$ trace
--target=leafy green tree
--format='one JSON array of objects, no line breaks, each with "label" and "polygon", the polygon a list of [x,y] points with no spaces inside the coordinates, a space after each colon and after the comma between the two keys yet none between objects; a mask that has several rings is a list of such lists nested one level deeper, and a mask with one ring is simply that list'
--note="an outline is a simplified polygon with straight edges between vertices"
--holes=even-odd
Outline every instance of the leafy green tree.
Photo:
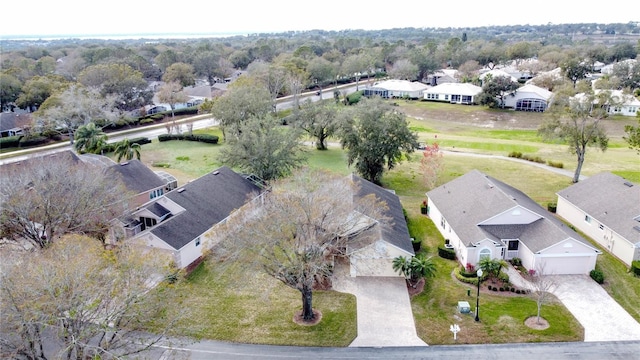
[{"label": "leafy green tree", "polygon": [[[626,125],[625,128],[625,133],[628,135],[622,138],[628,143],[630,149],[635,149],[640,155],[640,119],[638,122],[638,126]],[[639,111],[637,117],[640,117],[640,113]]]},{"label": "leafy green tree", "polygon": [[294,125],[304,130],[307,134],[316,139],[316,148],[319,150],[327,150],[327,139],[335,134],[338,129],[338,109],[335,104],[328,104],[324,102],[317,102],[307,101],[303,106],[298,118],[294,120]]},{"label": "leafy green tree", "polygon": [[228,146],[220,150],[219,158],[222,163],[231,167],[235,167],[246,173],[251,173],[268,182],[289,175],[295,169],[300,167],[306,160],[306,155],[300,140],[301,133],[296,129],[282,126],[280,120],[270,115],[263,117],[251,117],[241,123],[238,127],[238,134],[226,140]]},{"label": "leafy green tree", "polygon": [[136,159],[140,160],[141,156],[141,145],[137,143],[132,143],[127,137],[125,139],[119,142],[115,145],[114,152],[117,158],[116,161],[119,162],[124,158],[126,160],[131,160],[135,157]]},{"label": "leafy green tree", "polygon": [[271,111],[271,99],[268,90],[254,79],[241,77],[229,86],[228,90],[221,96],[215,99],[210,112],[219,123],[226,141],[228,133],[233,137],[238,135],[239,127],[248,119],[252,117],[263,118]]},{"label": "leafy green tree", "polygon": [[49,75],[47,76],[37,76],[30,79],[26,82],[22,88],[22,91],[16,100],[16,105],[21,108],[33,111],[37,110],[53,93],[60,91],[68,87],[68,82],[63,77],[56,75]]},{"label": "leafy green tree", "polygon": [[599,97],[592,94],[572,97],[558,94],[552,105],[552,118],[546,121],[539,127],[538,132],[546,140],[558,139],[563,140],[568,144],[570,152],[577,156],[577,164],[572,183],[578,183],[581,170],[584,162],[587,149],[590,145],[596,147],[603,151],[607,149],[609,140],[605,130],[599,122],[606,117],[606,107],[612,105],[610,96],[606,97],[606,91]]},{"label": "leafy green tree", "polygon": [[127,111],[136,109],[150,103],[153,93],[147,90],[147,83],[144,79],[142,73],[125,64],[119,64],[112,63],[108,64],[99,64],[87,67],[78,76],[78,81],[85,86],[97,88],[103,96],[114,95],[117,99],[116,104],[119,109]]},{"label": "leafy green tree", "polygon": [[179,62],[170,65],[165,71],[162,80],[167,83],[176,82],[180,84],[183,87],[195,85],[195,81],[194,70],[193,66],[189,64]]},{"label": "leafy green tree", "polygon": [[81,126],[76,130],[75,137],[76,141],[74,146],[77,151],[95,154],[100,154],[107,143],[107,135],[98,127],[92,121],[86,125]]},{"label": "leafy green tree", "polygon": [[215,83],[215,78],[220,75],[219,66],[219,62],[221,58],[219,54],[215,51],[208,51],[200,52],[196,54],[193,60],[193,67],[196,74],[206,78],[211,86]]},{"label": "leafy green tree", "polygon": [[564,76],[572,82],[575,89],[576,83],[580,80],[585,79],[590,70],[589,65],[586,64],[574,58],[570,58],[561,65],[561,70]]},{"label": "leafy green tree", "polygon": [[17,78],[12,75],[2,72],[0,75],[0,111],[3,111],[8,108],[10,104],[15,102],[20,94],[22,89],[22,84]]},{"label": "leafy green tree", "polygon": [[405,115],[378,97],[370,99],[364,98],[356,105],[343,112],[343,125],[341,129],[341,145],[347,150],[348,166],[355,164],[356,170],[362,177],[379,185],[385,168],[391,169],[406,155],[413,152],[419,146],[416,133],[411,132]]},{"label": "leafy green tree", "polygon": [[493,108],[502,107],[504,106],[504,98],[507,94],[516,90],[519,86],[519,84],[513,81],[508,76],[498,76],[494,77],[487,75],[484,80],[482,91],[479,95],[479,103]]}]

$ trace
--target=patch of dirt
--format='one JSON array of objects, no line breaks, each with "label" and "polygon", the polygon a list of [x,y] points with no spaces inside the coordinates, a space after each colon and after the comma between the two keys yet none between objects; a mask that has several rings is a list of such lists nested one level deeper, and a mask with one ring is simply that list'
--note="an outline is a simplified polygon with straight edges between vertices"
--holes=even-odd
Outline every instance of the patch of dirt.
[{"label": "patch of dirt", "polygon": [[294,315],[293,320],[296,324],[304,326],[312,326],[317,324],[320,322],[322,318],[322,314],[319,310],[313,309],[314,317],[314,319],[310,321],[305,321],[302,317],[302,311],[298,312]]},{"label": "patch of dirt", "polygon": [[530,328],[537,330],[543,330],[548,329],[550,325],[547,320],[541,317],[540,316],[539,323],[537,316],[533,316],[528,318],[525,320],[525,325]]},{"label": "patch of dirt", "polygon": [[425,279],[423,278],[418,281],[418,283],[414,286],[416,287],[411,286],[407,281],[407,287],[410,297],[412,297],[419,294],[423,292],[425,284]]}]

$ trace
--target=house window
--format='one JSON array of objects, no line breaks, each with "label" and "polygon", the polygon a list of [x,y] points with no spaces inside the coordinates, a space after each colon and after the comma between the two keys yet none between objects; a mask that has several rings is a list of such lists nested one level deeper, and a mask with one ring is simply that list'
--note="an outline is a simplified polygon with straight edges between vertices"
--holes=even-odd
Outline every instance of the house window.
[{"label": "house window", "polygon": [[487,248],[484,248],[480,251],[479,256],[479,261],[485,258],[490,259],[491,259],[491,250]]},{"label": "house window", "polygon": [[460,100],[461,96],[459,95],[452,95],[451,98],[451,102],[457,103],[461,101]]},{"label": "house window", "polygon": [[472,103],[472,96],[468,96],[464,95],[462,97],[462,103],[464,104],[468,104]]},{"label": "house window", "polygon": [[449,95],[447,94],[444,95],[444,100],[449,100]]},{"label": "house window", "polygon": [[508,245],[508,250],[511,251],[517,251],[519,246],[519,241],[517,240],[509,240]]},{"label": "house window", "polygon": [[599,224],[599,228],[600,230],[604,230],[604,225],[603,224]]},{"label": "house window", "polygon": [[164,190],[161,188],[159,189],[157,189],[151,192],[150,193],[149,197],[151,198],[149,199],[153,199],[162,195],[163,195]]},{"label": "house window", "polygon": [[441,223],[440,223],[442,228],[444,229],[442,230],[446,229],[446,221],[444,217],[441,218]]},{"label": "house window", "polygon": [[201,240],[199,236],[198,239],[197,237],[195,241],[195,245],[196,247],[200,246],[201,242]]},{"label": "house window", "polygon": [[590,224],[591,222],[591,217],[589,215],[585,215],[584,221]]}]

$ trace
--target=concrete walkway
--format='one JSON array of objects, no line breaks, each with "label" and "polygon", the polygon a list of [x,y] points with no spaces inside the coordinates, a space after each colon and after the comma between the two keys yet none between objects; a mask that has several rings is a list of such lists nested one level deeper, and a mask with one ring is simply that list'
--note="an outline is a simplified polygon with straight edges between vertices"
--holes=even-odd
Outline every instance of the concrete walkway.
[{"label": "concrete walkway", "polygon": [[427,344],[417,336],[410,300],[405,280],[399,277],[349,277],[348,264],[336,262],[333,280],[333,289],[337,291],[354,294],[357,300],[357,322],[358,334],[356,338],[349,346],[354,347],[392,347],[415,346],[427,346]]},{"label": "concrete walkway", "polygon": [[[554,279],[555,287],[552,292],[583,326],[585,333],[584,341],[617,341],[640,340],[640,324],[623,308],[598,284],[587,275],[550,275]],[[511,283],[518,287],[532,289],[531,284],[521,276],[519,272],[509,265],[506,270]]]}]

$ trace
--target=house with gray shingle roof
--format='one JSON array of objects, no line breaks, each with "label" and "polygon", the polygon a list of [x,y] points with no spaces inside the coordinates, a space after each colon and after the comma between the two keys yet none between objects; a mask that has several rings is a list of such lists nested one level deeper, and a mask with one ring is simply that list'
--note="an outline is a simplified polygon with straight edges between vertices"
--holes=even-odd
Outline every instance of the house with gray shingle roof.
[{"label": "house with gray shingle roof", "polygon": [[163,178],[157,173],[150,169],[138,160],[134,159],[123,163],[115,163],[106,169],[108,175],[118,177],[122,180],[126,188],[135,195],[130,201],[129,207],[134,208],[142,205],[154,199],[167,193],[177,187],[177,181],[173,178]]},{"label": "house with gray shingle roof", "polygon": [[559,215],[628,265],[635,260],[640,260],[640,186],[610,172],[603,172],[584,180],[558,192],[557,213]]},{"label": "house with gray shingle roof", "polygon": [[358,190],[354,197],[364,197],[370,195],[375,195],[377,199],[385,204],[386,208],[382,215],[386,219],[368,219],[371,221],[362,221],[366,226],[370,226],[368,231],[375,232],[375,236],[365,237],[368,241],[362,242],[348,242],[346,253],[350,262],[350,276],[400,276],[393,268],[392,263],[394,258],[401,256],[409,258],[415,256],[407,225],[399,198],[392,190],[388,190],[357,176],[352,174],[351,179],[356,185]]},{"label": "house with gray shingle roof", "polygon": [[427,193],[428,201],[428,215],[449,244],[455,251],[458,259],[463,266],[470,264],[475,266],[484,257],[507,260],[520,257],[525,268],[548,274],[586,274],[595,268],[597,256],[601,252],[592,245],[521,191],[477,170],[473,170]]},{"label": "house with gray shingle roof", "polygon": [[214,245],[214,232],[209,231],[225,220],[235,211],[261,196],[262,189],[253,182],[227,167],[221,167],[166,194],[145,205],[134,212],[128,218],[131,226],[136,226],[139,232],[134,235],[132,240],[144,245],[165,250],[173,255],[174,261],[178,268],[185,268],[200,258],[207,249]]}]

